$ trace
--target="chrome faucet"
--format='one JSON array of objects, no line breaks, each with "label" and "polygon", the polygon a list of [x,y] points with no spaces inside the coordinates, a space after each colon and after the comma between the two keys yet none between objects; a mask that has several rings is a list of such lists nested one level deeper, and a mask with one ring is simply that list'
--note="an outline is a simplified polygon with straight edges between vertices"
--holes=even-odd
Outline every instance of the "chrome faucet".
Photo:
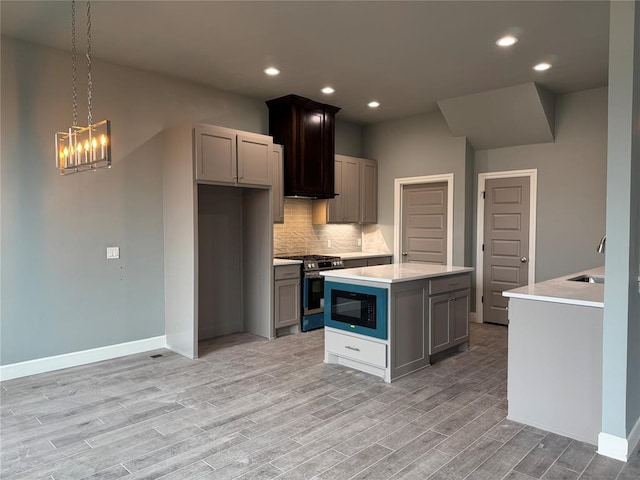
[{"label": "chrome faucet", "polygon": [[597,246],[597,249],[596,249],[598,253],[605,253],[606,235],[605,233],[600,240]]}]

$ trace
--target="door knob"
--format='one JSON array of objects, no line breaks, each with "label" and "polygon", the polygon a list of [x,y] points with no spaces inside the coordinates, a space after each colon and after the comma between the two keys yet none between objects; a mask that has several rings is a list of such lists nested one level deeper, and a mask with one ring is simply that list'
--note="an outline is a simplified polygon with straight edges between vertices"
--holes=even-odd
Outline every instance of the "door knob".
[{"label": "door knob", "polygon": [[520,263],[527,263],[528,260],[527,257],[523,257],[525,256],[521,257],[520,261],[522,262]]},{"label": "door knob", "polygon": [[402,256],[407,256],[408,254],[408,252],[402,252]]}]

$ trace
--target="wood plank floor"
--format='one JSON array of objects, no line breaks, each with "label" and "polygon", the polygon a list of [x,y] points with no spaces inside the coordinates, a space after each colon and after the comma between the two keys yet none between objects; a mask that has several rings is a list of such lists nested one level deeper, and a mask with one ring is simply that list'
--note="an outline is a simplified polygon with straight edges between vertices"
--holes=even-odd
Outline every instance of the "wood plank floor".
[{"label": "wood plank floor", "polygon": [[499,326],[473,324],[470,349],[388,385],[375,377],[340,366],[323,364],[323,330],[266,341],[243,333],[200,344],[201,358],[193,362],[166,350],[123,358],[5,382],[1,388],[0,476],[3,480],[74,479],[126,480],[250,479],[487,479],[529,480],[533,479],[636,480],[640,479],[640,457],[637,452],[627,464],[595,454],[595,447],[506,420],[506,376],[507,328]]}]

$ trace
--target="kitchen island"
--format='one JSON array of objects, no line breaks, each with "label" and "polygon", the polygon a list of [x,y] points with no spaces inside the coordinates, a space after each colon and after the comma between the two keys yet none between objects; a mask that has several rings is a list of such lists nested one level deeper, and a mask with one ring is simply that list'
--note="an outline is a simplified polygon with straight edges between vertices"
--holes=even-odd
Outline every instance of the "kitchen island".
[{"label": "kitchen island", "polygon": [[602,345],[604,293],[604,266],[503,292],[503,296],[509,297],[508,384],[508,419],[596,445],[601,428],[602,388]]},{"label": "kitchen island", "polygon": [[[466,349],[469,336],[470,285],[473,268],[410,263],[353,268],[321,272],[325,279],[325,362],[345,365],[380,377],[389,382],[429,365],[438,358],[452,351]],[[348,295],[352,295],[354,300],[348,300]]]}]

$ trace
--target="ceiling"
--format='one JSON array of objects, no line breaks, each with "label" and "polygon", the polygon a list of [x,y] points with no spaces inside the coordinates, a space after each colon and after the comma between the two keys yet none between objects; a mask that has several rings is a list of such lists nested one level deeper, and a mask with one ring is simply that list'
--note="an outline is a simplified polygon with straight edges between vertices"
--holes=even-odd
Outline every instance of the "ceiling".
[{"label": "ceiling", "polygon": [[[341,107],[339,118],[361,124],[369,124],[437,110],[436,101],[532,81],[558,94],[607,85],[609,2],[591,1],[473,1],[371,2],[365,1],[225,2],[203,1],[125,1],[105,0],[92,2],[92,50],[93,58],[169,75],[262,100],[293,93]],[[70,1],[1,1],[1,34],[70,51],[71,19]],[[79,0],[75,6],[79,48],[84,52],[86,3]],[[521,41],[507,49],[497,47],[494,42],[505,33],[515,33]],[[554,64],[547,72],[534,72],[531,67],[542,60]],[[262,70],[274,64],[283,72],[278,77],[267,77]],[[333,95],[324,95],[319,90],[327,84],[337,89]],[[382,104],[377,110],[366,107],[373,98]]]}]

